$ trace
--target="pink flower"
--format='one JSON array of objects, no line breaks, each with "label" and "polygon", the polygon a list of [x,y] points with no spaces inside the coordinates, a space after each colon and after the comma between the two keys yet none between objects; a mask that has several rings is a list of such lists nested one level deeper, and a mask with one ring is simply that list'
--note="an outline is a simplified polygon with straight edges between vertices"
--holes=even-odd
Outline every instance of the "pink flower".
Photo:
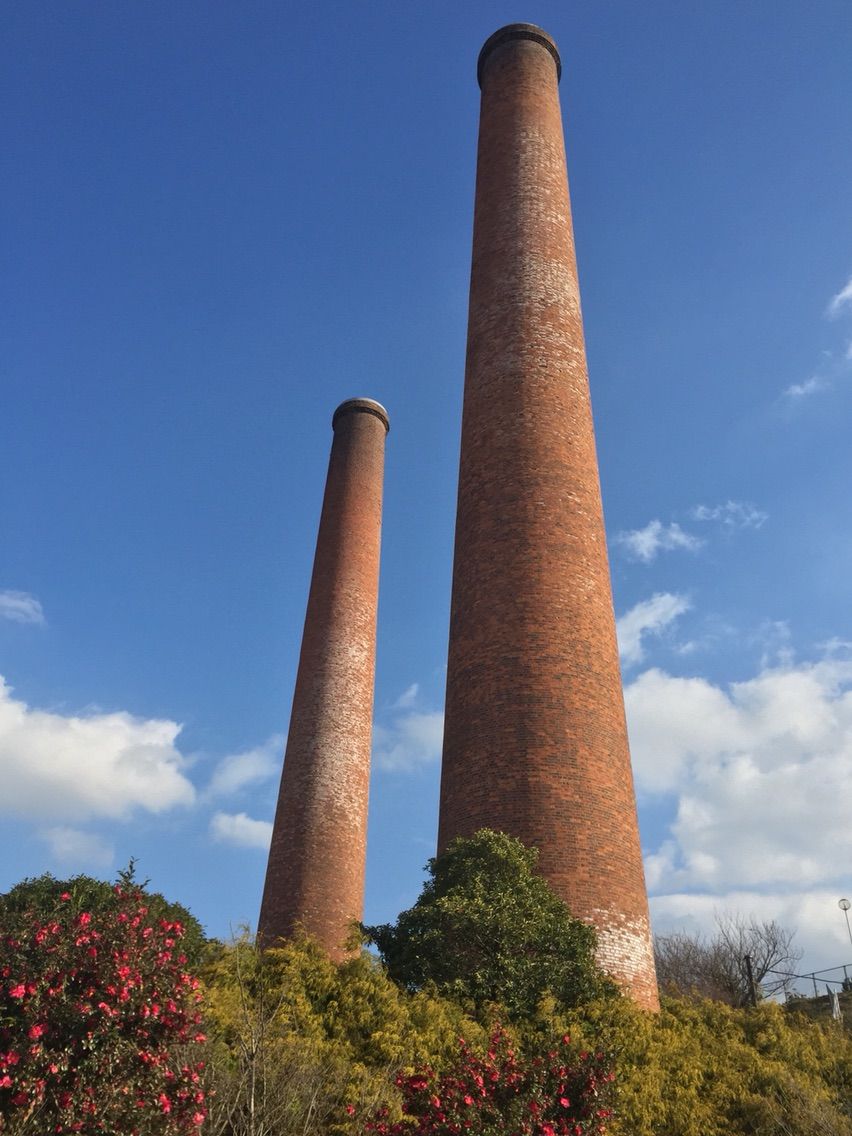
[{"label": "pink flower", "polygon": [[0,1088],[8,1088],[12,1086],[12,1079],[8,1074],[0,1077]]},{"label": "pink flower", "polygon": [[36,1039],[42,1036],[47,1031],[47,1025],[40,1023],[36,1023],[28,1030],[28,1036],[32,1039]]},{"label": "pink flower", "polygon": [[198,1126],[202,1125],[206,1117],[206,1113],[201,1111],[200,1111],[193,1114],[192,1121],[194,1125]]},{"label": "pink flower", "polygon": [[158,1102],[163,1112],[167,1114],[171,1112],[171,1102],[169,1098],[165,1093],[161,1093],[158,1098]]},{"label": "pink flower", "polygon": [[87,926],[91,921],[91,914],[87,912],[82,912],[78,917],[77,921],[80,926]]},{"label": "pink flower", "polygon": [[71,899],[71,896],[69,892],[65,892],[60,895],[60,901],[67,901]]}]

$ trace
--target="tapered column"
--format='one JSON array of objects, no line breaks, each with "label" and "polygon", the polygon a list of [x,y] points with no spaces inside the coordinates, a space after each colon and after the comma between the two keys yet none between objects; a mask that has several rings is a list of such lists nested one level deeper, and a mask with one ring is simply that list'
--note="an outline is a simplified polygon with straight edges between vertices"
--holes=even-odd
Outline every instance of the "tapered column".
[{"label": "tapered column", "polygon": [[600,962],[644,1006],[657,1007],[657,994],[622,692],[587,373],[558,91],[560,59],[553,40],[541,29],[519,23],[500,30],[486,42],[479,58],[481,108],[440,812],[439,851],[453,838],[486,827],[508,832],[540,850],[540,870],[574,914],[597,926]]},{"label": "tapered column", "polygon": [[300,927],[317,937],[334,958],[340,959],[352,919],[362,919],[373,701],[384,450],[389,423],[385,409],[369,398],[345,401],[333,415],[334,432],[281,782],[258,928],[258,938],[266,947]]}]

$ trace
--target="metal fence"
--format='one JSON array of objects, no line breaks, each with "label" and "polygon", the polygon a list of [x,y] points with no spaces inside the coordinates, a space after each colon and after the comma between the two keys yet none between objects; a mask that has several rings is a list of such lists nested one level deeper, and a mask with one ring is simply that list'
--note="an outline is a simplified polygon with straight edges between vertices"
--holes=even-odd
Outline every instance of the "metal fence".
[{"label": "metal fence", "polygon": [[787,999],[799,997],[819,997],[827,992],[852,992],[852,962],[817,971],[800,974],[770,969],[769,973],[777,977],[791,979],[791,986],[787,992]]}]

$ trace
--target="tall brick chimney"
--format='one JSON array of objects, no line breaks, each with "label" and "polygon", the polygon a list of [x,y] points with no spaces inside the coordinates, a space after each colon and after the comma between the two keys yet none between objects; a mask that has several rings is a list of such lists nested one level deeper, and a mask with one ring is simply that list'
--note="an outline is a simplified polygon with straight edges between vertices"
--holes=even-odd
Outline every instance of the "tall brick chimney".
[{"label": "tall brick chimney", "polygon": [[658,1005],[618,656],[586,363],[558,91],[560,57],[551,36],[531,24],[512,24],[488,38],[478,60],[481,107],[439,827],[439,852],[453,839],[486,827],[506,832],[539,849],[541,872],[575,915],[594,924],[599,933],[599,962],[646,1008]]},{"label": "tall brick chimney", "polygon": [[334,434],[318,536],[281,783],[258,927],[258,938],[265,946],[292,934],[298,925],[319,939],[332,957],[340,960],[351,920],[362,918],[371,743],[384,451],[389,422],[385,408],[369,398],[347,400],[336,409],[332,422]]}]

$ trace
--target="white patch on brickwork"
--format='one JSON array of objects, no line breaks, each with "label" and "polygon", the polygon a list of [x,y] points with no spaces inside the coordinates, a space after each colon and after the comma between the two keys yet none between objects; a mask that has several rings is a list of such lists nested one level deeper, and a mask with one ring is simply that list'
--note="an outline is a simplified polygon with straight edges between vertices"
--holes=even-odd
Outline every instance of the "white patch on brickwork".
[{"label": "white patch on brickwork", "polygon": [[631,919],[619,912],[596,909],[591,912],[590,918],[598,931],[598,945],[597,958],[601,967],[621,984],[647,987],[655,981],[655,974],[649,921],[643,917]]},{"label": "white patch on brickwork", "polygon": [[332,810],[337,825],[345,817],[359,826],[364,812],[365,768],[369,770],[372,705],[373,663],[372,638],[358,639],[350,632],[339,639],[329,641],[317,670],[316,690],[322,690],[325,706],[316,705],[315,721],[319,724],[307,743],[314,755],[316,803]]}]

